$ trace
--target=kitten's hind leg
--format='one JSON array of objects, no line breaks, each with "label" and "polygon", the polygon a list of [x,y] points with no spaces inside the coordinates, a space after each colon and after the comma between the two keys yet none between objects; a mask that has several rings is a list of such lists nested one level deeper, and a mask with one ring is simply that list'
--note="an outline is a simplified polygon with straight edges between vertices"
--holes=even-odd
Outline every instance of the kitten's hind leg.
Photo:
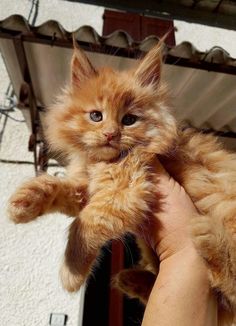
[{"label": "kitten's hind leg", "polygon": [[103,211],[90,204],[82,210],[80,216],[74,220],[70,227],[68,241],[65,253],[65,257],[63,265],[61,269],[61,276],[63,287],[70,292],[77,291],[85,281],[92,270],[92,268],[102,246],[111,239],[117,239],[122,237],[124,233],[129,231],[137,232],[138,226],[134,220],[127,217],[127,221],[125,224],[121,217],[120,219],[118,213],[115,214],[107,210],[107,205]]},{"label": "kitten's hind leg", "polygon": [[91,251],[87,243],[87,235],[86,233],[90,230],[80,220],[78,217],[72,223],[69,230],[68,240],[66,248],[65,253],[64,261],[61,267],[60,274],[62,284],[65,289],[70,292],[74,292],[79,290],[81,286],[85,281],[91,270],[91,268],[96,258],[98,251],[99,250]]},{"label": "kitten's hind leg", "polygon": [[[201,255],[205,260],[207,264],[209,272],[209,277],[213,288],[222,293],[231,306],[236,304],[236,277],[234,263],[232,261],[231,246],[232,239],[230,237],[227,233],[223,224],[224,219],[213,220],[210,215],[205,216],[199,215],[192,219],[192,230],[193,240],[196,247]],[[236,249],[234,248],[232,252]]]},{"label": "kitten's hind leg", "polygon": [[135,164],[123,166],[114,165],[106,170],[102,169],[101,178],[99,184],[103,186],[93,195],[88,204],[81,212],[78,218],[72,224],[70,229],[68,243],[65,255],[65,261],[61,271],[62,282],[65,288],[69,291],[77,291],[89,274],[93,264],[101,248],[108,240],[121,238],[127,232],[138,234],[147,220],[147,216],[151,214],[151,203],[159,201],[154,193],[152,181],[149,174],[149,170],[137,159]]},{"label": "kitten's hind leg", "polygon": [[135,268],[125,269],[120,272],[114,277],[112,281],[112,285],[131,298],[138,298],[142,303],[146,305],[157,276],[151,272],[137,267]]}]

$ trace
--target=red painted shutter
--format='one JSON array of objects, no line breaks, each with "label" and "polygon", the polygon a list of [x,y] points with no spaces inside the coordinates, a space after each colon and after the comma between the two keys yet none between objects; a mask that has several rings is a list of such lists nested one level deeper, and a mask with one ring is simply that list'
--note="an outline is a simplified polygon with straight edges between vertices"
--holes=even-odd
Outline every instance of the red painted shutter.
[{"label": "red painted shutter", "polygon": [[105,10],[104,13],[103,17],[104,21],[103,28],[103,36],[108,35],[117,30],[123,30],[127,32],[134,40],[140,40],[141,38],[141,22],[140,15],[127,13],[116,11]]},{"label": "red painted shutter", "polygon": [[118,11],[105,10],[103,17],[104,21],[103,28],[103,36],[108,35],[117,30],[123,30],[127,32],[135,41],[141,41],[148,36],[153,35],[160,37],[164,35],[168,32],[170,32],[167,38],[166,43],[171,46],[175,45],[175,41],[174,24],[172,20],[166,20],[144,16],[141,16],[137,14],[129,13],[122,12]]},{"label": "red painted shutter", "polygon": [[166,40],[166,44],[170,46],[174,46],[175,44],[174,23],[170,20],[166,20],[142,16],[141,19],[141,39],[143,39],[151,35],[155,35],[159,37],[165,36],[164,35],[168,32],[170,32]]}]

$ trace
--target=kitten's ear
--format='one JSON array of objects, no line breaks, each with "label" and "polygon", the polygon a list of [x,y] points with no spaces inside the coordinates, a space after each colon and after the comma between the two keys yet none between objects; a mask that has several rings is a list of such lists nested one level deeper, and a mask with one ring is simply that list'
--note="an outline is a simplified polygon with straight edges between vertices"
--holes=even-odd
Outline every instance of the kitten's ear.
[{"label": "kitten's ear", "polygon": [[98,74],[96,70],[92,65],[84,52],[79,48],[75,39],[73,37],[74,51],[71,63],[71,83],[73,87],[80,87],[83,82],[87,79]]},{"label": "kitten's ear", "polygon": [[157,87],[159,83],[161,77],[162,59],[164,44],[163,40],[160,40],[157,45],[152,48],[141,61],[136,70],[134,76],[138,83],[142,86],[149,86]]}]

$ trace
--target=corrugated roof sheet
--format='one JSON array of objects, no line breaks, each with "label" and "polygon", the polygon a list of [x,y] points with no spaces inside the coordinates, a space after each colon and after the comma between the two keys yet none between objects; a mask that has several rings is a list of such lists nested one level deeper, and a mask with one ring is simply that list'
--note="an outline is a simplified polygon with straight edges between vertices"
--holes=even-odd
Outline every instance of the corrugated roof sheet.
[{"label": "corrugated roof sheet", "polygon": [[[52,20],[46,22],[38,26],[33,26],[29,24],[25,18],[19,15],[13,15],[0,22],[0,32],[8,31],[15,32],[20,32],[24,35],[40,35],[47,36],[52,39],[52,43],[59,39],[62,40],[71,40],[73,34],[77,40],[99,45],[105,45],[129,49],[133,49],[143,51],[147,51],[158,42],[159,38],[155,35],[151,35],[140,42],[136,42],[126,31],[118,30],[108,36],[100,36],[92,26],[83,26],[72,32],[68,32],[59,22]],[[206,52],[200,52],[190,42],[185,42],[172,48],[168,48],[168,53],[174,56],[192,60],[193,62],[202,61],[200,62],[218,63],[236,67],[236,59],[231,58],[228,52],[221,47],[216,46]]]},{"label": "corrugated roof sheet", "polygon": [[[236,133],[236,94],[235,90],[236,78],[236,59],[231,58],[227,51],[219,47],[215,47],[205,53],[199,52],[191,43],[185,42],[172,48],[166,48],[167,61],[164,67],[164,77],[169,83],[173,99],[176,115],[180,119],[188,120],[193,126],[200,128],[212,128],[216,130],[232,131]],[[72,34],[64,29],[58,22],[50,21],[36,27],[30,26],[23,17],[15,15],[0,22],[0,48],[17,96],[19,96],[19,90],[24,78],[16,53],[15,39],[22,40],[24,50],[32,81],[34,93],[36,97],[38,105],[43,107],[51,104],[53,99],[68,78],[69,74],[69,64],[72,53]],[[91,26],[84,26],[73,32],[76,38],[88,51],[87,53],[94,66],[110,65],[117,69],[125,69],[131,67],[135,62],[134,56],[141,51],[148,51],[159,39],[155,36],[149,36],[140,42],[136,42],[124,31],[117,31],[106,37],[101,37]]]}]

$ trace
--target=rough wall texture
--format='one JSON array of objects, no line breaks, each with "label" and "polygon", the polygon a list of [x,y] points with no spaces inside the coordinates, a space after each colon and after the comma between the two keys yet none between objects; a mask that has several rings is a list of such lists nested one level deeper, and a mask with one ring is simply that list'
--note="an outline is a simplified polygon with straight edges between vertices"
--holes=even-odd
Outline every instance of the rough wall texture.
[{"label": "rough wall texture", "polygon": [[[67,230],[71,220],[65,216],[57,214],[44,217],[26,225],[15,225],[8,220],[6,214],[6,205],[8,197],[14,192],[16,186],[34,175],[33,165],[27,164],[23,165],[0,163],[0,208],[2,213],[0,219],[0,325],[15,326],[44,326],[49,325],[49,317],[51,312],[58,313],[64,313],[68,315],[68,326],[78,326],[81,319],[80,303],[81,299],[81,293],[72,295],[65,292],[61,287],[58,272],[65,245]],[[55,0],[40,0],[39,5],[39,11],[36,24],[42,23],[49,19],[59,20],[66,29],[73,30],[82,25],[88,24],[94,26],[101,34],[103,8],[96,7]],[[0,159],[27,161],[33,162],[33,155],[27,151],[29,133],[25,123],[14,121],[8,118],[0,146]],[[16,13],[28,18],[32,2],[27,0],[15,1],[0,0],[0,19]],[[4,93],[8,86],[9,80],[3,63],[0,56],[0,107],[4,104]],[[22,120],[23,118],[20,112],[17,110],[9,114],[15,119]],[[0,140],[4,126],[5,116],[0,114]]]},{"label": "rough wall texture", "polygon": [[[35,25],[39,25],[48,20],[53,19],[59,21],[63,26],[63,27],[69,31],[72,31],[83,25],[91,25],[96,29],[99,34],[102,30],[102,16],[104,9],[103,7],[88,5],[80,3],[76,3],[62,0],[39,0],[38,13],[36,23]],[[10,1],[6,0],[0,0],[0,19],[2,19],[13,14],[18,14],[22,15],[28,19],[31,7],[33,1],[36,2],[35,0],[23,0],[19,1],[15,0]]]},{"label": "rough wall texture", "polygon": [[192,43],[198,50],[203,51],[211,50],[210,49],[215,46],[220,46],[224,48],[229,53],[231,57],[236,58],[236,31],[227,30],[225,29],[208,26],[196,24],[190,24],[185,22],[179,21],[175,21],[175,26],[177,27],[176,38],[176,43],[178,44],[184,41],[188,41]]},{"label": "rough wall texture", "polygon": [[[58,215],[48,216],[26,225],[15,225],[9,222],[6,216],[6,203],[9,196],[22,181],[34,175],[33,165],[26,165],[1,164],[0,175],[1,210],[0,255],[0,266],[1,270],[0,277],[0,324],[12,326],[35,325],[48,325],[50,312],[61,312],[69,315],[68,325],[78,325],[78,315],[80,299],[80,294],[70,295],[62,290],[58,276],[58,271],[62,254],[65,243],[67,226],[71,222],[68,218]],[[1,153],[1,158],[32,161],[32,155],[27,151],[28,131],[25,124],[8,119],[6,129],[2,140]],[[22,119],[21,113],[16,112],[13,116],[18,119]]]},{"label": "rough wall texture", "polygon": [[[1,197],[0,208],[2,213],[0,217],[0,311],[0,325],[15,326],[46,326],[49,322],[49,314],[53,312],[69,314],[68,326],[78,326],[79,314],[80,294],[70,295],[62,290],[58,277],[58,271],[65,244],[66,234],[70,219],[60,215],[46,216],[36,221],[26,225],[14,225],[7,220],[5,209],[7,200],[10,195],[21,182],[34,175],[33,165],[24,165],[0,163],[0,193]],[[100,34],[102,29],[102,18],[103,8],[56,0],[39,0],[39,10],[36,25],[40,24],[49,19],[55,19],[61,22],[64,27],[70,31],[75,29],[84,24],[93,26]],[[176,35],[177,41],[189,40],[201,50],[205,50],[215,45],[222,45],[231,55],[236,57],[236,42],[232,41],[235,36],[235,32],[231,32],[188,24],[181,22],[175,22],[179,30]],[[0,114],[0,155],[1,159],[33,161],[32,154],[28,152],[27,148],[29,133],[24,123],[7,119],[5,130],[4,127],[5,116]],[[24,0],[0,0],[0,19],[16,13],[21,14],[27,18],[29,14],[32,1]],[[0,104],[3,104],[4,94],[9,82],[6,70],[0,57]],[[17,111],[9,114],[16,119],[22,120],[21,112]],[[4,129],[3,138],[1,139],[3,129]]]}]

